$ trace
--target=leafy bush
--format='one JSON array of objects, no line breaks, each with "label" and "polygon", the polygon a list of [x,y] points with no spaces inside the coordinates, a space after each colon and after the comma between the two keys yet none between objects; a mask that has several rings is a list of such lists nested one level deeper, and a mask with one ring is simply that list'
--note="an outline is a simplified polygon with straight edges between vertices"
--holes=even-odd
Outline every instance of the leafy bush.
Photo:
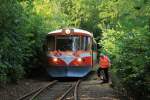
[{"label": "leafy bush", "polygon": [[23,11],[21,6],[17,1],[13,0],[1,0],[0,3],[0,14],[1,12],[0,21],[0,82],[4,82],[3,83],[7,82],[11,80],[17,80],[22,77],[22,76],[24,73],[23,68],[21,65],[23,64],[23,60],[25,53],[25,44],[27,43],[25,39],[24,38],[24,34],[20,33],[21,25],[23,20],[22,19],[22,15]]},{"label": "leafy bush", "polygon": [[112,71],[114,78],[113,83],[115,87],[119,89],[119,91],[123,91],[126,95],[136,100],[147,99],[149,98],[150,86],[149,84],[150,80],[148,77],[150,75],[150,71],[149,67],[150,63],[150,49],[149,44],[150,38],[150,27],[149,22],[150,12],[147,8],[149,7],[150,2],[148,1],[139,0],[138,2],[133,0],[133,1],[127,0],[129,1],[120,1],[122,0],[114,1],[108,1],[110,0],[106,1],[101,4],[100,8],[105,10],[99,13],[101,14],[103,18],[102,22],[104,22],[99,25],[103,30],[103,38],[101,42],[102,43],[105,50],[106,50],[112,61]]}]

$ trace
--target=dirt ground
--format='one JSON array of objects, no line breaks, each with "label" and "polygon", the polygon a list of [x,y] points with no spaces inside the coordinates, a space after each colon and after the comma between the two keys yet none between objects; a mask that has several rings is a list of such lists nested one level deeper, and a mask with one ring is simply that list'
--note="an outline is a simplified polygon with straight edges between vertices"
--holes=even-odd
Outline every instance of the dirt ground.
[{"label": "dirt ground", "polygon": [[[29,92],[43,86],[49,82],[50,81],[46,79],[40,80],[42,79],[37,79],[32,78],[28,79],[25,79],[21,80],[16,84],[8,84],[4,86],[1,86],[0,89],[0,100],[16,100],[20,97],[28,92]],[[103,85],[99,83],[99,80],[97,76],[96,75],[96,74],[91,75],[93,76],[88,77],[87,81],[85,84],[89,83],[96,84],[94,85],[88,85],[84,87],[82,87],[88,91],[90,91],[85,94],[89,95],[93,93],[97,96],[97,97],[96,97],[97,99],[92,99],[93,100],[97,100],[99,99],[98,98],[104,99],[100,98],[103,97],[105,95],[106,95],[108,96],[103,98],[105,98],[104,100],[119,100],[115,95],[114,91],[113,90],[110,86],[111,82],[108,84]],[[84,97],[84,96],[83,94],[82,99],[84,100],[85,100],[87,99],[83,99]],[[97,86],[96,87],[96,88],[93,87]],[[111,99],[109,97],[110,95]],[[98,96],[102,96],[100,97],[99,97]],[[84,82],[82,83],[84,84]],[[99,90],[98,88],[99,86]],[[94,91],[96,92],[93,92]]]},{"label": "dirt ground", "polygon": [[19,82],[14,84],[10,84],[4,85],[0,87],[0,100],[15,100],[21,96],[27,93],[28,92],[29,92],[42,86],[47,83],[49,82],[47,81],[38,80],[32,79],[24,79],[20,81]]}]

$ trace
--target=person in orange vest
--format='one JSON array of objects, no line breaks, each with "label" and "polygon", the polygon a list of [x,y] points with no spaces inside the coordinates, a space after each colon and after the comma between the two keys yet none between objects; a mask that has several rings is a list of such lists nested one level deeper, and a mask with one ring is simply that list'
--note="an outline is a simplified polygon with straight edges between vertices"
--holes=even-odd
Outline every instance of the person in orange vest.
[{"label": "person in orange vest", "polygon": [[100,77],[100,73],[103,69],[105,77],[102,82],[103,83],[108,83],[109,81],[108,68],[109,68],[111,64],[110,65],[110,61],[108,57],[108,56],[101,54],[100,56],[99,63],[99,67],[97,71],[98,76]]}]

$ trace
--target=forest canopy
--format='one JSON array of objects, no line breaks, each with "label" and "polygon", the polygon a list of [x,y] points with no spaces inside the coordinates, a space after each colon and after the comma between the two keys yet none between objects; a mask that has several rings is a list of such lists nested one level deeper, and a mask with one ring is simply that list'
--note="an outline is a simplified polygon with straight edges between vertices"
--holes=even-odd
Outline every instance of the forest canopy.
[{"label": "forest canopy", "polygon": [[42,45],[45,35],[50,31],[62,28],[69,27],[74,27],[84,29],[93,32],[94,36],[96,40],[99,45],[99,52],[109,55],[112,63],[111,69],[114,87],[118,89],[123,88],[132,97],[140,99],[140,97],[147,95],[145,98],[149,97],[148,94],[150,91],[150,66],[150,4],[150,0],[0,0],[0,83],[5,83],[18,80],[22,78],[30,72],[30,67],[40,65],[40,56],[42,52]]}]

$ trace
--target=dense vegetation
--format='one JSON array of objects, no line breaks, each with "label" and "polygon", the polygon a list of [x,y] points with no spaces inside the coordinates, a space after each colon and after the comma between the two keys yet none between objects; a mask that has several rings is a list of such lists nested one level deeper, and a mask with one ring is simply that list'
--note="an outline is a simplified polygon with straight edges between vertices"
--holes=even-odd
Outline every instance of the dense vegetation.
[{"label": "dense vegetation", "polygon": [[127,92],[127,95],[133,98],[140,99],[144,97],[147,99],[150,91],[150,51],[150,0],[58,0],[0,0],[0,83],[4,83],[12,81],[16,81],[26,75],[30,72],[30,67],[40,65],[40,57],[42,50],[42,44],[44,37],[49,31],[61,28],[68,27],[74,27],[84,29],[93,32],[96,39],[101,48],[98,50],[108,54],[112,62],[112,68],[111,68],[114,87],[120,91]]},{"label": "dense vegetation", "polygon": [[130,96],[138,100],[146,99],[145,95],[149,96],[150,88],[150,57],[150,1],[146,0],[132,0],[120,1],[122,0],[115,1],[105,0],[105,2],[102,2],[99,8],[104,10],[100,12],[100,16],[104,16],[103,19],[104,25],[100,26],[103,31],[102,45],[111,58],[112,62],[112,71],[114,76],[113,78],[113,82],[115,86],[116,87],[124,92],[125,92]]}]

